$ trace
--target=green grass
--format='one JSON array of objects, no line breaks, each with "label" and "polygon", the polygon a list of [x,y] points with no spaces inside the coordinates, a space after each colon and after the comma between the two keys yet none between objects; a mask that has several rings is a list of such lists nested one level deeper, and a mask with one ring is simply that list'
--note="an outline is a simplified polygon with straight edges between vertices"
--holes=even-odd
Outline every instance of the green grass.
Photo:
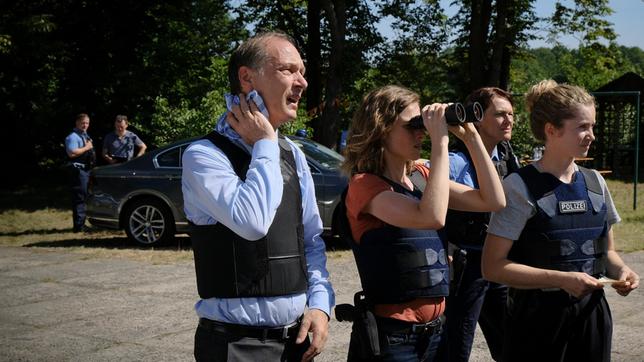
[{"label": "green grass", "polygon": [[70,192],[66,186],[38,182],[38,185],[32,185],[13,190],[0,190],[0,245],[31,247],[53,250],[62,248],[66,250],[84,254],[89,258],[99,257],[118,257],[148,261],[161,264],[174,262],[180,260],[192,260],[192,253],[189,239],[185,236],[178,236],[173,243],[152,248],[147,248],[130,241],[123,231],[103,230],[95,229],[88,233],[72,233],[72,211],[67,207],[70,203]]},{"label": "green grass", "polygon": [[621,223],[615,225],[613,228],[615,239],[615,246],[618,251],[629,252],[644,249],[644,201],[644,189],[641,182],[638,186],[637,209],[633,211],[633,198],[634,192],[632,183],[626,183],[621,181],[607,180],[608,186],[618,211],[622,219]]},{"label": "green grass", "polygon": [[[85,254],[89,257],[117,257],[130,258],[160,263],[167,263],[192,259],[189,238],[179,235],[172,244],[149,249],[127,240],[124,231],[95,230],[89,233],[71,233],[71,210],[67,209],[69,193],[65,187],[53,185],[40,185],[36,187],[32,186],[10,191],[0,191],[0,245],[20,246],[50,249],[63,248],[67,250]],[[619,181],[608,180],[608,185],[623,222],[614,226],[616,249],[623,252],[644,250],[644,201],[644,189],[640,183],[637,210],[632,210],[633,198],[633,185]],[[348,251],[329,251],[329,257],[340,257]]]}]

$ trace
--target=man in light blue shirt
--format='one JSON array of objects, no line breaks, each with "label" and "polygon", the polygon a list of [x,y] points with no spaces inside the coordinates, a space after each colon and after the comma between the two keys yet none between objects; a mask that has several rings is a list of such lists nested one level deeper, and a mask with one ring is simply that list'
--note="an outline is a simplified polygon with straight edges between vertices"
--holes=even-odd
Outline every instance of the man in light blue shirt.
[{"label": "man in light blue shirt", "polygon": [[[293,40],[283,33],[262,33],[246,41],[233,52],[229,65],[229,77],[232,95],[226,97],[229,112],[221,117],[214,132],[189,146],[183,156],[182,187],[185,213],[190,223],[200,299],[194,307],[200,320],[195,337],[195,359],[200,360],[299,360],[309,360],[321,352],[327,337],[330,311],[335,302],[326,267],[325,246],[321,238],[322,224],[316,204],[313,181],[303,153],[291,142],[276,135],[280,125],[296,118],[299,101],[307,85],[304,75],[304,65]],[[312,333],[312,340],[308,341],[307,333]]]},{"label": "man in light blue shirt", "polygon": [[72,200],[73,222],[73,232],[79,232],[86,231],[85,222],[86,218],[85,207],[85,202],[87,198],[89,175],[90,170],[95,164],[96,158],[93,143],[87,132],[90,124],[90,119],[87,114],[81,113],[76,116],[75,127],[71,133],[65,138],[65,148],[68,159],[68,169]]},{"label": "man in light blue shirt", "polygon": [[[507,287],[486,281],[481,275],[481,254],[489,220],[490,213],[477,213],[449,210],[446,219],[446,229],[453,257],[454,279],[447,302],[447,342],[449,346],[448,361],[469,361],[477,321],[481,328],[493,359],[498,360],[501,356],[503,333],[502,327],[507,291]],[[483,119],[477,125],[483,143],[501,178],[519,169],[519,164],[509,144],[514,121],[514,117],[510,94],[502,89],[491,87],[486,87],[474,91],[467,97],[466,104],[478,102],[484,107]],[[471,159],[465,147],[458,144],[450,155],[450,179],[465,185],[478,188],[477,176]]]}]

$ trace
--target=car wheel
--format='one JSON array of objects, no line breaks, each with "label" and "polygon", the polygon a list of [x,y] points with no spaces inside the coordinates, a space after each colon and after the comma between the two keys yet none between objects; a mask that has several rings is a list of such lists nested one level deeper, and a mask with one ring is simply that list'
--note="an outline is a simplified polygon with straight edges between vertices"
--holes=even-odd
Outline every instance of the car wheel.
[{"label": "car wheel", "polygon": [[174,237],[175,228],[173,216],[165,204],[156,199],[141,199],[134,202],[128,209],[125,220],[125,230],[129,238],[138,243],[149,246],[166,242]]}]

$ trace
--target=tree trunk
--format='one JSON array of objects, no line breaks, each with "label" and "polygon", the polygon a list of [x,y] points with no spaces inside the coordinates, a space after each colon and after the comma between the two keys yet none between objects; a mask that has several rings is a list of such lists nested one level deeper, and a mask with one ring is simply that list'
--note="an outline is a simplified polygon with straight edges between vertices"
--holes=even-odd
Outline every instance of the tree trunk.
[{"label": "tree trunk", "polygon": [[481,87],[485,81],[485,74],[486,70],[485,66],[487,57],[487,49],[488,31],[491,15],[491,8],[492,10],[491,0],[471,0],[471,24],[469,40],[468,65],[470,76],[470,91]]},{"label": "tree trunk", "polygon": [[489,64],[489,69],[485,86],[492,86],[499,87],[501,77],[503,60],[507,47],[507,35],[509,3],[511,1],[505,0],[496,0],[496,12],[497,14],[494,25],[495,29],[495,35],[493,39],[492,50],[492,55]]},{"label": "tree trunk", "polygon": [[319,114],[321,102],[321,91],[322,87],[321,80],[321,70],[320,19],[320,4],[319,0],[309,0],[307,11],[307,33],[306,58],[306,76],[308,84],[306,100],[306,107],[308,115],[313,118],[312,127],[318,129]]},{"label": "tree trunk", "polygon": [[331,32],[331,46],[329,58],[329,68],[327,74],[327,81],[325,94],[324,107],[320,119],[320,123],[315,131],[315,137],[317,141],[329,147],[335,146],[337,135],[337,122],[340,116],[339,107],[339,97],[342,91],[340,68],[343,55],[344,44],[346,29],[346,5],[344,0],[324,0],[321,5],[325,12]]}]

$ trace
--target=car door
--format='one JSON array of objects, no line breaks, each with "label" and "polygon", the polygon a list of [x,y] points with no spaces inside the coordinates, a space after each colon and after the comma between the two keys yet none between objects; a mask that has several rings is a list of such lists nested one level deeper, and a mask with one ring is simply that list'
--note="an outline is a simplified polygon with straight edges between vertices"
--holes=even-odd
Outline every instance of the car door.
[{"label": "car door", "polygon": [[176,223],[185,223],[185,215],[183,211],[183,198],[181,186],[182,163],[182,155],[186,148],[190,144],[182,144],[164,151],[155,157],[154,163],[158,173],[159,183],[159,191],[165,195],[173,205],[173,211]]},{"label": "car door", "polygon": [[317,204],[319,210],[320,216],[324,222],[326,218],[326,203],[327,205],[326,198],[325,175],[320,171],[320,169],[310,162],[307,162],[310,169],[314,184],[315,188],[315,192]]}]

